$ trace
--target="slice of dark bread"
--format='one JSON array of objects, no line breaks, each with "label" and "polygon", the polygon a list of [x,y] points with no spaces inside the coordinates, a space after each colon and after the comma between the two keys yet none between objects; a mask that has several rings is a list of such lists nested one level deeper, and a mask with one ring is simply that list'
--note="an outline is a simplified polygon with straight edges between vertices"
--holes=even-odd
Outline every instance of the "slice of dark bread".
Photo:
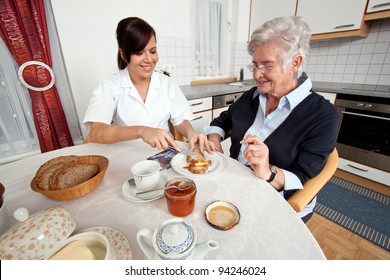
[{"label": "slice of dark bread", "polygon": [[86,181],[90,179],[95,176],[99,172],[99,168],[97,164],[83,163],[78,163],[70,165],[64,166],[61,171],[56,174],[55,183],[54,189],[56,190],[65,189],[81,183]]},{"label": "slice of dark bread", "polygon": [[69,163],[73,163],[77,161],[78,157],[74,155],[69,155],[71,156],[62,156],[54,158],[48,161],[41,166],[38,170],[35,175],[35,180],[38,187],[39,188],[45,190],[49,190],[49,182],[50,178],[54,172],[61,168],[65,165]]},{"label": "slice of dark bread", "polygon": [[60,156],[47,161],[47,162],[42,165],[41,166],[36,173],[36,176],[41,174],[51,168],[51,166],[53,166],[60,162],[67,161],[76,161],[78,157],[79,156],[74,155],[71,155],[67,156]]}]

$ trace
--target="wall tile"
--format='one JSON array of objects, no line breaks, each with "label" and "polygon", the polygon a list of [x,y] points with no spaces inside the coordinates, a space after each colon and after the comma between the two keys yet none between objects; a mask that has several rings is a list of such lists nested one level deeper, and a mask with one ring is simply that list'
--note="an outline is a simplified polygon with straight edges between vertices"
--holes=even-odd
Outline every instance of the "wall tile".
[{"label": "wall tile", "polygon": [[[304,64],[304,68],[313,81],[325,81],[351,83],[361,83],[390,85],[390,19],[372,21],[370,32],[366,38],[352,37],[315,41],[311,43],[310,53]],[[157,68],[161,69],[163,65],[171,64],[176,66],[176,70],[172,76],[177,79],[178,84],[189,84],[194,77],[194,68],[195,62],[192,56],[192,45],[191,38],[179,38],[167,36],[158,37],[158,50],[160,58]],[[229,71],[231,76],[238,77],[239,70],[243,66],[245,79],[250,79],[253,75],[246,67],[252,60],[246,49],[246,42],[231,42],[230,46]]]},{"label": "wall tile", "polygon": [[[313,81],[329,81],[330,78],[332,82],[357,83],[377,84],[390,85],[390,19],[372,20],[371,28],[367,38],[361,38],[355,37],[318,41],[312,42],[309,57],[309,66],[307,69],[309,75]],[[337,53],[334,53],[337,48]]]}]

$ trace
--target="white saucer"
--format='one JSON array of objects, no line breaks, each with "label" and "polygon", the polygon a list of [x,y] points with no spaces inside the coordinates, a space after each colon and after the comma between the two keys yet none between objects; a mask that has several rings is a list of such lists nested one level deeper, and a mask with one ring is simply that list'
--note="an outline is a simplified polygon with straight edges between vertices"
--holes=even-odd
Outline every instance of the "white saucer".
[{"label": "white saucer", "polygon": [[164,191],[163,188],[168,180],[168,176],[163,173],[159,173],[161,174],[160,178],[160,182],[157,188],[160,189],[155,191],[148,193],[137,195],[138,190],[135,185],[128,182],[128,180],[132,178],[132,177],[129,178],[123,183],[122,188],[122,196],[126,199],[133,202],[148,202],[156,200],[160,198],[164,195]]},{"label": "white saucer", "polygon": [[124,234],[118,230],[114,228],[108,227],[92,227],[79,231],[82,232],[87,232],[94,231],[102,234],[106,236],[110,243],[116,248],[117,252],[117,256],[118,260],[131,260],[132,258],[132,254],[130,245],[128,240]]}]

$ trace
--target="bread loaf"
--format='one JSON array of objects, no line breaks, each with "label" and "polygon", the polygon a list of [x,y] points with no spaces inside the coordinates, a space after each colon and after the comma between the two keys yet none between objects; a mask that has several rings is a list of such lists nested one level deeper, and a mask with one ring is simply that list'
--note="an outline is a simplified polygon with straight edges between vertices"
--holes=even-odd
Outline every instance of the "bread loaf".
[{"label": "bread loaf", "polygon": [[50,160],[43,165],[41,167],[37,172],[35,176],[37,185],[40,189],[49,190],[50,188],[50,182],[53,175],[56,172],[64,166],[68,164],[73,164],[77,161],[77,156],[70,156],[68,157],[60,157]]},{"label": "bread loaf", "polygon": [[99,168],[96,164],[84,163],[75,163],[77,164],[68,165],[60,169],[62,170],[56,174],[54,189],[56,190],[65,189],[83,182],[88,180],[95,176],[99,172]]},{"label": "bread loaf", "polygon": [[96,175],[99,171],[99,166],[96,164],[79,162],[79,157],[74,155],[68,156],[62,156],[54,158],[48,161],[41,166],[38,170],[33,180],[37,187],[43,190],[58,190],[65,189],[78,184],[86,181],[90,179]]}]

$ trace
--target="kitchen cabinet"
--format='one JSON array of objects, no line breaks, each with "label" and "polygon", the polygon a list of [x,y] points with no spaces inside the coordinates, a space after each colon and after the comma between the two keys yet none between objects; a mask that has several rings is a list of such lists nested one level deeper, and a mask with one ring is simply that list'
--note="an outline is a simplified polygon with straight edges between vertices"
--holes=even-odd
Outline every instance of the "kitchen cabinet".
[{"label": "kitchen cabinet", "polygon": [[227,107],[218,108],[213,110],[212,119],[214,119],[218,117],[222,112],[227,110],[229,106],[225,106]]},{"label": "kitchen cabinet", "polygon": [[390,17],[390,1],[388,0],[369,0],[368,3],[366,13],[364,17],[364,20],[371,20]]},{"label": "kitchen cabinet", "polygon": [[267,21],[277,17],[295,15],[296,4],[296,0],[275,0],[271,1],[267,0],[252,0],[251,3],[250,28],[249,37],[253,31]]},{"label": "kitchen cabinet", "polygon": [[302,16],[308,23],[313,32],[312,40],[352,36],[359,36],[366,37],[369,30],[369,25],[363,21],[367,0],[330,0],[326,1],[320,0],[299,0],[298,3],[296,15]]},{"label": "kitchen cabinet", "polygon": [[336,96],[338,96],[334,93],[324,92],[316,92],[321,95],[326,99],[328,100],[333,104],[335,104]]},{"label": "kitchen cabinet", "polygon": [[378,182],[385,185],[390,186],[390,173],[385,171],[384,171],[368,166],[349,160],[343,158],[339,158],[338,168],[345,171],[355,174],[364,178],[370,179],[370,180]]},{"label": "kitchen cabinet", "polygon": [[194,119],[190,122],[196,132],[200,132],[203,133],[203,127],[205,126],[209,126],[209,125],[212,120],[212,97],[205,97],[207,98],[202,98],[190,100],[189,104],[194,114]]}]

